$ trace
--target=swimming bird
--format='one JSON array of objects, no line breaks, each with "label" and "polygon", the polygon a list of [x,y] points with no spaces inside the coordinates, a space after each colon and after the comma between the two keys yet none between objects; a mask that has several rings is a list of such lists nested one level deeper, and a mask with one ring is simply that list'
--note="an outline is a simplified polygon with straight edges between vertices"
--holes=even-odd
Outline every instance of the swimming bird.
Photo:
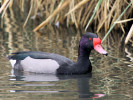
[{"label": "swimming bird", "polygon": [[92,66],[90,61],[89,58],[91,51],[92,50],[94,49],[101,54],[105,55],[109,54],[102,48],[101,43],[101,39],[97,36],[99,35],[89,32],[85,32],[87,33],[83,34],[80,40],[78,53],[78,57],[77,62],[73,62],[73,61],[61,55],[56,54],[52,53],[45,52],[33,51],[28,51],[18,52],[12,53],[12,54],[8,56],[8,58],[10,61],[13,69],[22,71],[38,73],[42,73],[59,74],[83,74],[90,73],[92,70]]}]

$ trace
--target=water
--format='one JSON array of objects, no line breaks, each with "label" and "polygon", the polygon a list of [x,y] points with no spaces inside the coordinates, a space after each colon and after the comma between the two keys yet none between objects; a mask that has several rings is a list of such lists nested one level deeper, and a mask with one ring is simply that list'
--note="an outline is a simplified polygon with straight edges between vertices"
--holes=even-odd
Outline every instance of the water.
[{"label": "water", "polygon": [[90,57],[92,63],[93,69],[92,74],[82,75],[62,75],[40,74],[13,71],[9,62],[5,56],[13,52],[20,51],[43,51],[47,52],[56,53],[67,57],[75,61],[76,61],[77,57],[78,48],[79,40],[83,31],[77,30],[73,28],[62,28],[64,27],[57,28],[52,26],[48,26],[41,30],[41,32],[33,33],[31,29],[33,29],[34,25],[27,25],[26,29],[23,30],[21,20],[16,19],[13,17],[8,18],[8,16],[5,16],[4,28],[0,30],[0,88],[0,100],[6,99],[10,99],[12,100],[17,99],[22,99],[29,100],[33,99],[60,100],[97,100],[133,100],[133,44],[129,44],[125,46],[123,43],[123,35],[120,39],[120,35],[118,32],[114,32],[109,37],[103,44],[104,48],[108,51],[109,55],[107,57],[99,54],[93,50]]}]

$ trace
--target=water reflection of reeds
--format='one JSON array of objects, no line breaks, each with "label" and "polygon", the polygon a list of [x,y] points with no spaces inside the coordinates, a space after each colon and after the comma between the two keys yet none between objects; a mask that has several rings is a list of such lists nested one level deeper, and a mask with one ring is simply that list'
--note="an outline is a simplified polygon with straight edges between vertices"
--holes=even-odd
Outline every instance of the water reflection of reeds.
[{"label": "water reflection of reeds", "polygon": [[[94,76],[96,75],[96,78],[92,79],[91,82],[93,84],[95,84],[95,86],[91,88],[92,90],[101,91],[101,90],[106,91],[103,93],[110,95],[115,95],[117,92],[116,98],[117,96],[120,97],[117,95],[126,96],[122,99],[128,98],[130,100],[132,98],[132,94],[130,94],[132,90],[131,87],[131,85],[133,81],[132,79],[133,79],[132,75],[133,66],[132,62],[133,54],[131,53],[133,48],[130,46],[124,46],[124,41],[121,40],[124,40],[119,38],[119,34],[112,34],[114,35],[110,35],[108,39],[106,40],[105,44],[107,48],[108,53],[109,53],[108,57],[104,57],[101,55],[96,55],[96,58],[98,59],[94,59],[93,70],[94,73],[97,73],[97,76],[96,74],[93,74]],[[100,83],[99,81],[100,79]]]}]

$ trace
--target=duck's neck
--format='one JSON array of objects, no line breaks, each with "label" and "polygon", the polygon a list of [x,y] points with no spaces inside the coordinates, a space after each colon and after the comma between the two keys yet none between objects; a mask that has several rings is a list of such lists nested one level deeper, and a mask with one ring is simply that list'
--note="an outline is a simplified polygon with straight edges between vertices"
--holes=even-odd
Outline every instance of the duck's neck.
[{"label": "duck's neck", "polygon": [[77,62],[72,65],[70,73],[71,72],[81,74],[83,74],[84,72],[84,74],[92,71],[92,68],[91,63],[89,59],[89,57],[91,50],[88,50],[84,48],[79,47],[79,53]]},{"label": "duck's neck", "polygon": [[79,46],[78,57],[78,61],[82,59],[88,59],[89,61],[89,55],[90,57],[91,50],[89,50],[83,47]]}]

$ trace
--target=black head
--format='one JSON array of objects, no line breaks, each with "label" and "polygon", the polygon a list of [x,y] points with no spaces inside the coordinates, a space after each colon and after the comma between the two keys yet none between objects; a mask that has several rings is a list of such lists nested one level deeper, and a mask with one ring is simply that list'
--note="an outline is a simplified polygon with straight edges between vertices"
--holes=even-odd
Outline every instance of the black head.
[{"label": "black head", "polygon": [[89,52],[93,49],[94,49],[101,54],[107,55],[107,52],[102,48],[101,44],[101,40],[97,35],[93,33],[88,32],[86,33],[81,37],[80,44],[80,51],[78,52],[88,51]]}]

